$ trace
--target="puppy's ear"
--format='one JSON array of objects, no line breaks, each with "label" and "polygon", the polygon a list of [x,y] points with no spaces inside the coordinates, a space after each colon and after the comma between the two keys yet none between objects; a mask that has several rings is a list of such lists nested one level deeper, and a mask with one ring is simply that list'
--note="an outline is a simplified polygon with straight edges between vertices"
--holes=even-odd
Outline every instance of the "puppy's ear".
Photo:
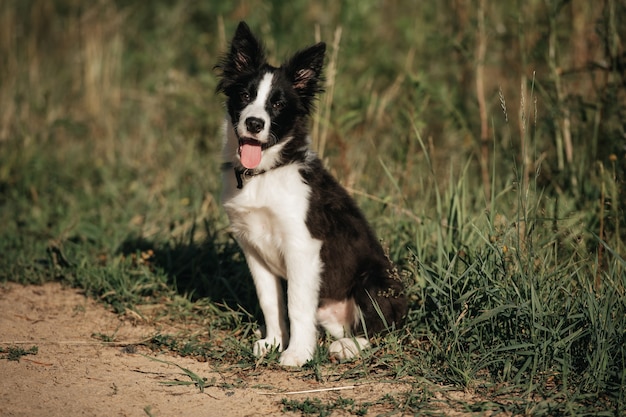
[{"label": "puppy's ear", "polygon": [[322,72],[324,61],[326,45],[322,42],[305,49],[298,52],[289,60],[283,66],[286,74],[289,78],[295,91],[297,92],[301,99],[301,103],[307,112],[312,109],[313,102],[317,94],[323,91],[322,84],[324,80]]},{"label": "puppy's ear", "polygon": [[298,52],[288,61],[284,65],[285,71],[291,79],[294,90],[301,91],[308,89],[313,88],[317,91],[319,83],[322,79],[322,70],[326,47],[325,43],[321,42]]},{"label": "puppy's ear", "polygon": [[260,68],[265,64],[266,60],[264,48],[262,44],[252,33],[248,25],[244,22],[240,22],[231,43],[229,53],[225,54],[216,68],[220,70],[220,81],[217,87],[217,91],[225,92],[228,87],[235,83],[238,78],[254,72]]},{"label": "puppy's ear", "polygon": [[257,70],[265,63],[265,52],[262,44],[252,33],[248,25],[244,22],[240,22],[232,41],[230,50],[229,57],[235,70],[240,73],[244,73]]}]

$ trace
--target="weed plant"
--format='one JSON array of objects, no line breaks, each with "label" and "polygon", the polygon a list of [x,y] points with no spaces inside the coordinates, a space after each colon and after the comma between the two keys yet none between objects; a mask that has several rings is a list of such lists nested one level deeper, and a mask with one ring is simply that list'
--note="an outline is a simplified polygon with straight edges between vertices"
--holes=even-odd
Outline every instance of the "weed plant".
[{"label": "weed plant", "polygon": [[[533,415],[618,415],[626,412],[626,237],[625,194],[626,93],[624,53],[626,2],[617,0],[596,3],[551,1],[455,2],[440,3],[355,1],[341,2],[273,1],[211,2],[84,2],[31,0],[0,3],[0,279],[35,284],[56,280],[79,287],[121,312],[159,304],[161,315],[177,323],[199,323],[204,331],[186,336],[156,335],[147,345],[228,365],[275,367],[275,355],[259,363],[249,350],[259,312],[250,276],[219,205],[222,98],[216,95],[214,67],[238,20],[245,19],[264,38],[274,61],[317,39],[329,42],[328,85],[312,124],[313,144],[331,171],[353,193],[406,278],[411,307],[404,326],[378,341],[361,359],[344,365],[331,364],[321,353],[307,369],[317,380],[336,366],[339,379],[383,378],[404,381],[414,387],[401,398],[383,398],[373,401],[407,413],[436,409],[425,383],[448,384],[482,394],[486,401],[461,407]],[[313,398],[306,403],[284,402],[285,409],[322,413],[337,408],[360,414],[372,404],[321,403]]]}]

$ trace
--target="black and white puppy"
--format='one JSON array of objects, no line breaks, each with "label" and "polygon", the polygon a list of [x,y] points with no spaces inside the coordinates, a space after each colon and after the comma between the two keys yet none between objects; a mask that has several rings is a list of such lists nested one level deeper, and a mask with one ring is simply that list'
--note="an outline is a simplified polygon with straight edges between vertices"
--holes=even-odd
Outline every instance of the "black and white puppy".
[{"label": "black and white puppy", "polygon": [[[331,355],[341,359],[351,357],[369,345],[367,337],[399,324],[406,311],[407,303],[399,277],[358,207],[348,194],[326,170],[317,155],[309,149],[308,124],[316,96],[321,90],[325,43],[319,43],[296,53],[279,68],[267,63],[263,46],[245,23],[240,22],[228,51],[218,65],[220,79],[217,90],[225,94],[227,109],[223,155],[223,204],[230,220],[233,233],[242,248],[253,278],[266,326],[265,336],[254,344],[253,353],[261,357],[273,346],[281,350],[280,363],[286,366],[300,366],[312,358],[316,348],[318,325],[327,330],[336,339],[329,348]],[[287,280],[287,319],[281,280]]]}]

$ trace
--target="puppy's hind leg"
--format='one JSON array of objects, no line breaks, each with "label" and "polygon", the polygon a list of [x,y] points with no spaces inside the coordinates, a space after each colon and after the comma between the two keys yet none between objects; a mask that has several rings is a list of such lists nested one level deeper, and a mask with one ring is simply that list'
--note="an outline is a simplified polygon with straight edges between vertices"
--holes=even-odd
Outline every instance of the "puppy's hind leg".
[{"label": "puppy's hind leg", "polygon": [[330,333],[336,340],[329,346],[329,353],[332,359],[343,360],[352,358],[356,356],[363,350],[370,346],[369,341],[364,337],[357,337],[353,336],[352,330],[355,326],[356,321],[361,319],[360,315],[360,311],[352,299],[342,301],[330,300],[323,300],[320,307],[317,312],[317,317],[318,323]]},{"label": "puppy's hind leg", "polygon": [[330,357],[339,360],[344,360],[353,358],[359,355],[364,350],[370,347],[370,343],[365,337],[352,337],[350,338],[341,338],[330,344],[329,351]]}]

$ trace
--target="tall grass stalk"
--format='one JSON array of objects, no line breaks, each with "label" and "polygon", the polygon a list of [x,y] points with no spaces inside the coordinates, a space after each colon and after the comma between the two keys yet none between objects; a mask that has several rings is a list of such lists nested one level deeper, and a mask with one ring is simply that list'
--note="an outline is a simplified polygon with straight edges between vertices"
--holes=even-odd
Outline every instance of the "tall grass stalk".
[{"label": "tall grass stalk", "polygon": [[[322,98],[322,104],[317,115],[314,120],[314,124],[312,130],[312,136],[314,145],[319,157],[323,159],[331,123],[331,112],[333,101],[338,61],[342,31],[341,25],[335,29],[330,57],[327,63],[326,72],[326,80],[325,93]],[[321,41],[318,34],[316,37],[318,42]]]}]

